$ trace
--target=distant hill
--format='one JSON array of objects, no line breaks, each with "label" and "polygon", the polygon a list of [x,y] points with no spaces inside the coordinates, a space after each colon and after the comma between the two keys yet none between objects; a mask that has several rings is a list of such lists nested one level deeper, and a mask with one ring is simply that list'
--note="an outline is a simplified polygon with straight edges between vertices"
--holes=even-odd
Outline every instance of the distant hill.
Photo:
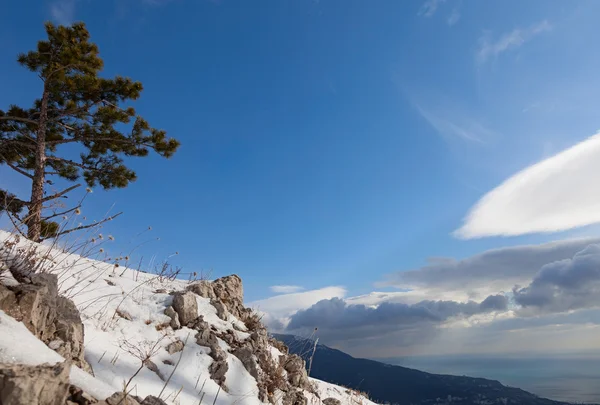
[{"label": "distant hill", "polygon": [[[432,374],[404,367],[391,365],[371,360],[355,358],[341,351],[318,344],[310,373],[312,377],[368,393],[372,400],[380,403],[404,405],[431,404],[487,404],[558,405],[566,403],[542,398],[518,388],[506,387],[496,380],[458,376]],[[291,335],[274,334],[274,337],[282,341],[290,348],[290,352],[300,355],[308,362],[314,343],[310,340]]]}]

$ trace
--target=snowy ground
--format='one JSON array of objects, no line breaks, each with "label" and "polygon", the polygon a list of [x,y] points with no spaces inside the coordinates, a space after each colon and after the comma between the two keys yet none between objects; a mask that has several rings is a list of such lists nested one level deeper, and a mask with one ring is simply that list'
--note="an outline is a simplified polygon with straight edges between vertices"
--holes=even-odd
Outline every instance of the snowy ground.
[{"label": "snowy ground", "polygon": [[[257,383],[235,356],[228,354],[229,369],[226,375],[227,392],[223,391],[209,376],[208,368],[212,361],[207,347],[197,345],[194,337],[196,332],[185,327],[176,331],[162,326],[170,320],[163,312],[173,299],[168,292],[185,288],[187,281],[173,280],[99,260],[94,260],[39,245],[36,255],[44,259],[44,268],[58,275],[60,292],[75,302],[81,313],[85,328],[85,358],[94,370],[95,378],[76,368],[71,373],[72,382],[100,399],[122,389],[125,383],[139,369],[141,361],[134,355],[136,350],[157,352],[151,357],[163,378],[167,379],[180,362],[167,385],[155,372],[143,367],[127,388],[137,396],[159,395],[169,403],[185,405],[197,405],[202,397],[205,404],[231,405],[259,405]],[[62,361],[62,357],[37,340],[23,325],[0,311],[0,361],[31,364]],[[340,400],[342,404],[375,405],[370,401],[344,388],[312,379],[319,395],[304,393],[311,404],[320,404],[322,399],[332,397]],[[231,315],[227,322],[217,317],[215,308],[205,298],[197,297],[199,311],[207,322],[219,330],[244,330],[245,326]],[[169,354],[164,348],[178,338],[187,342],[182,353]],[[0,243],[11,236],[0,231]],[[247,333],[237,331],[238,339],[246,339]],[[31,249],[27,241],[18,244],[25,249]],[[91,256],[98,257],[101,252],[97,249]],[[125,319],[117,313],[127,314],[131,320]],[[222,348],[227,350],[227,343],[220,341]],[[174,366],[163,362],[170,361]]]}]

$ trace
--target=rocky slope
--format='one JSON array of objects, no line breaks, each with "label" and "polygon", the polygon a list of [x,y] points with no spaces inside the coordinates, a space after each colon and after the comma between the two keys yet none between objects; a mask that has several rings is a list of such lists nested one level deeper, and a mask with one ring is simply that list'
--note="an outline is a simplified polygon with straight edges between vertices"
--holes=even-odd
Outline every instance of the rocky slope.
[{"label": "rocky slope", "polygon": [[142,404],[147,405],[167,403],[180,404],[251,405],[268,403],[286,405],[322,404],[331,405],[342,404],[373,405],[371,401],[352,391],[309,378],[302,357],[289,353],[285,345],[269,337],[257,314],[244,306],[242,280],[235,275],[212,281],[185,282],[177,279],[173,273],[148,274],[113,263],[91,259],[34,244],[0,232],[0,404]]}]

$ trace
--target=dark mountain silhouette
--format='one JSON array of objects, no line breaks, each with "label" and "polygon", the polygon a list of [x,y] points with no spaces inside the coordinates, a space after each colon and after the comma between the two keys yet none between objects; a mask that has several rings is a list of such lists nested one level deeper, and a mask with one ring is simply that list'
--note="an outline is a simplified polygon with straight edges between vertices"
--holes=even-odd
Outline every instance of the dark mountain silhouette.
[{"label": "dark mountain silhouette", "polygon": [[[542,398],[518,388],[508,387],[495,380],[458,376],[432,374],[404,367],[391,365],[371,360],[355,358],[341,351],[318,344],[313,358],[310,376],[328,382],[340,385],[367,393],[372,400],[384,404],[408,405],[413,404],[487,404],[554,405],[566,404],[565,403]],[[274,334],[273,336],[287,345],[291,352],[302,356],[306,361],[308,367],[315,341],[291,335]]]}]

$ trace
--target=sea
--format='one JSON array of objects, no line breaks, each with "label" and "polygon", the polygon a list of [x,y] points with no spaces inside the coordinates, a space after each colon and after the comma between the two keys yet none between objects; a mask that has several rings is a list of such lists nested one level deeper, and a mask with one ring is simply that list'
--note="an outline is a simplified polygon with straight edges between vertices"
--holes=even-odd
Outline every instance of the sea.
[{"label": "sea", "polygon": [[579,354],[573,355],[524,357],[518,356],[493,357],[489,356],[422,356],[383,360],[388,363],[416,369],[432,373],[458,375],[487,378],[499,381],[505,385],[520,388],[545,398],[574,403],[600,404],[600,354]]}]

